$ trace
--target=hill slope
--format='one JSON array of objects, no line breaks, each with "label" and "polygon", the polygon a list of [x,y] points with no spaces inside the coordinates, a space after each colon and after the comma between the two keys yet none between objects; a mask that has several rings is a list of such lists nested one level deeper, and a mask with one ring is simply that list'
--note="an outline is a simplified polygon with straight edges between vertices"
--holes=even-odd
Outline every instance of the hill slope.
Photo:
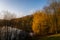
[{"label": "hill slope", "polygon": [[60,40],[60,34],[55,34],[53,35],[52,35],[45,37],[38,39],[41,40]]}]

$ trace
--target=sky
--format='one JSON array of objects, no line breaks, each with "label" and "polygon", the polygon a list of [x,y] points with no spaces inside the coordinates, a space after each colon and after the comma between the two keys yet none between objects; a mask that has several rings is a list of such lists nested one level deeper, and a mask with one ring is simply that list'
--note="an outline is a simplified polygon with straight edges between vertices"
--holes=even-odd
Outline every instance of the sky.
[{"label": "sky", "polygon": [[23,17],[24,16],[34,14],[32,13],[38,10],[42,10],[44,6],[45,7],[47,4],[47,0],[0,0],[0,18],[3,18],[3,14],[5,14],[1,12],[4,11],[8,11],[12,13],[15,13],[17,17]]}]

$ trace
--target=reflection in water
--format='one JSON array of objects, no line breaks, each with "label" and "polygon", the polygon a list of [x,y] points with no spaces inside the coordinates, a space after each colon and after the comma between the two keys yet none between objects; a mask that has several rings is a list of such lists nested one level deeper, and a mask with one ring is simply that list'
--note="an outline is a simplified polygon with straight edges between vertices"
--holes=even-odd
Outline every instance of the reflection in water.
[{"label": "reflection in water", "polygon": [[1,32],[1,40],[28,40],[30,36],[29,33],[26,32],[16,28],[8,27],[2,27]]}]

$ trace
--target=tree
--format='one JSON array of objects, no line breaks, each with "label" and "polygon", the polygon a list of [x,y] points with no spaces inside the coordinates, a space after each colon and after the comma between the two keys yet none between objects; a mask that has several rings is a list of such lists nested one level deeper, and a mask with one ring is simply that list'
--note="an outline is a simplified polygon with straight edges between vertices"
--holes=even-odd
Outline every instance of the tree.
[{"label": "tree", "polygon": [[24,30],[28,32],[32,32],[32,27],[31,29],[32,23],[33,15],[27,15],[27,16],[19,18],[13,19],[11,21],[12,26],[16,28],[18,28]]},{"label": "tree", "polygon": [[60,13],[60,9],[59,11],[60,7],[60,1],[58,0],[50,0],[50,2],[49,6],[45,7],[44,10],[46,13],[51,14],[52,14],[54,18],[53,19],[54,23],[53,21],[54,24],[52,24],[56,26],[54,26],[56,34],[57,32],[58,24],[58,20],[59,20],[58,16]]},{"label": "tree", "polygon": [[[38,35],[44,35],[47,34],[47,30],[50,31],[48,30],[49,28],[48,24],[47,24],[47,19],[48,18],[47,16],[46,13],[38,11],[37,12],[35,12],[35,14],[33,15],[33,24],[32,24],[32,29],[34,33]],[[48,29],[47,28],[48,28]]]},{"label": "tree", "polygon": [[10,20],[17,17],[16,16],[16,15],[7,11],[2,12],[4,13],[4,19],[6,20]]}]

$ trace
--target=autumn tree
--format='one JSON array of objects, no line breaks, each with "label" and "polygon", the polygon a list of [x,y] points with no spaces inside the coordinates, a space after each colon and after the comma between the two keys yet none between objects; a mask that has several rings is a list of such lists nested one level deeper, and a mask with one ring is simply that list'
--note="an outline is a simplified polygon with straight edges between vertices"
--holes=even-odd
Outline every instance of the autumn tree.
[{"label": "autumn tree", "polygon": [[39,35],[43,35],[47,34],[47,33],[49,30],[49,28],[47,20],[47,15],[43,12],[38,11],[34,13],[36,14],[33,15],[33,22],[32,29],[34,33]]},{"label": "autumn tree", "polygon": [[57,29],[59,25],[59,21],[60,23],[58,15],[59,17],[60,14],[60,1],[58,0],[50,0],[50,2],[49,6],[45,7],[44,10],[47,14],[52,14],[54,18],[52,19],[54,19],[52,23],[53,23],[55,29],[55,33],[57,33],[57,30],[59,29]]}]

